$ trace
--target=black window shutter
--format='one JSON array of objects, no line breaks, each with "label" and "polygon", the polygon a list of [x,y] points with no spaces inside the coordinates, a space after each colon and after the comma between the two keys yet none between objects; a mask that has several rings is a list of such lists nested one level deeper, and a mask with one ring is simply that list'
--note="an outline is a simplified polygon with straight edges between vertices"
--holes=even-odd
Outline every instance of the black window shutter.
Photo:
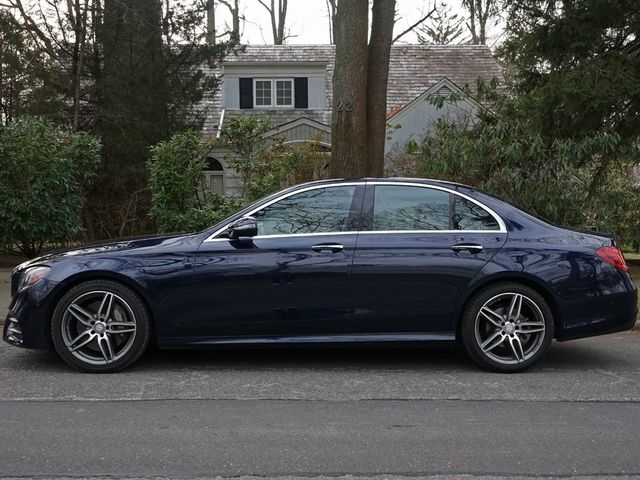
[{"label": "black window shutter", "polygon": [[295,101],[294,107],[297,108],[304,109],[308,108],[308,77],[298,77],[294,79]]},{"label": "black window shutter", "polygon": [[239,103],[240,109],[253,109],[253,78],[239,78],[239,84],[240,96]]}]

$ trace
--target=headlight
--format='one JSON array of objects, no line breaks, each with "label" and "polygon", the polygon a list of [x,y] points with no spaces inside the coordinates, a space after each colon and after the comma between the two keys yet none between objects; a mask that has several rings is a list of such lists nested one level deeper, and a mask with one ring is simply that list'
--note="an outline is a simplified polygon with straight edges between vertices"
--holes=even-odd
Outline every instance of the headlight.
[{"label": "headlight", "polygon": [[31,286],[49,274],[50,267],[44,266],[37,266],[29,268],[22,273],[18,287],[19,291]]}]

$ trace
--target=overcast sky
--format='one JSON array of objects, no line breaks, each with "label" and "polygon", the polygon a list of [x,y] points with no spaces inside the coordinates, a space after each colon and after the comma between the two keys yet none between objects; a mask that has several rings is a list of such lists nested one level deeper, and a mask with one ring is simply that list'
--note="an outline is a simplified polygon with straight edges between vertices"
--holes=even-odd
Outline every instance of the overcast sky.
[{"label": "overcast sky", "polygon": [[[316,44],[329,42],[329,22],[326,4],[326,0],[289,0],[288,4],[287,23],[293,36],[286,42],[292,44]],[[246,20],[242,39],[243,43],[256,44],[272,43],[273,39],[270,25],[269,13],[255,0],[240,0]],[[434,6],[434,0],[397,0],[397,10],[399,18],[395,27],[395,34],[402,32],[429,11]],[[216,12],[216,20],[220,30],[224,29],[223,25],[230,20],[226,7],[218,5]],[[465,11],[461,5],[461,0],[448,0],[443,3],[452,8],[452,12],[465,16]],[[491,39],[490,46],[497,40],[502,30],[501,25],[497,25],[489,29]],[[414,34],[408,34],[401,40],[410,43],[416,43],[416,38]]]}]

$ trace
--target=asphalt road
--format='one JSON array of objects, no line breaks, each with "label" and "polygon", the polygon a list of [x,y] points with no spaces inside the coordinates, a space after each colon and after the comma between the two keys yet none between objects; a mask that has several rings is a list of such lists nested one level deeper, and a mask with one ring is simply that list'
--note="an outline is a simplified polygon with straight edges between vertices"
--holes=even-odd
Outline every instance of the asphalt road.
[{"label": "asphalt road", "polygon": [[291,478],[321,478],[350,475],[344,478],[502,478],[516,476],[520,478],[640,478],[640,331],[554,345],[540,366],[524,374],[502,375],[478,371],[461,352],[444,350],[235,350],[188,352],[180,351],[150,352],[133,368],[117,375],[89,375],[72,372],[51,353],[19,350],[2,344],[0,350],[0,477],[21,477],[192,478],[218,476],[240,478],[244,475]]}]

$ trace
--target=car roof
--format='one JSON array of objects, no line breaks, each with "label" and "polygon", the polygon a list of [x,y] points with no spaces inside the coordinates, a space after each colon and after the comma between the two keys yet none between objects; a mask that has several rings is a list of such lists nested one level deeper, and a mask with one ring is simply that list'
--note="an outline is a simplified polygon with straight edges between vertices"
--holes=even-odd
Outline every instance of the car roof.
[{"label": "car roof", "polygon": [[427,185],[438,185],[452,187],[462,187],[471,189],[475,189],[473,187],[460,183],[437,179],[414,178],[408,177],[362,177],[358,178],[343,178],[318,180],[297,185],[295,187],[328,184],[356,182],[374,182],[421,183]]}]

